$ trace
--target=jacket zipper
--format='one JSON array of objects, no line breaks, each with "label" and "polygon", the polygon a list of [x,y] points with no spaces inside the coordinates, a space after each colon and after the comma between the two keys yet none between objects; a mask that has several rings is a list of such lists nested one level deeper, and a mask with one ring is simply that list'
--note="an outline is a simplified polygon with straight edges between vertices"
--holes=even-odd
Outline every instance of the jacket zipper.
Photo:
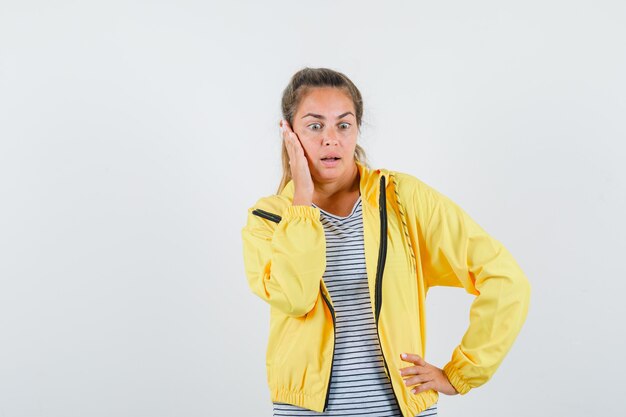
[{"label": "jacket zipper", "polygon": [[336,320],[334,308],[332,307],[330,302],[322,289],[322,295],[331,313],[333,321],[333,352],[331,358],[331,368],[329,377],[328,381],[328,385],[325,402],[324,406],[323,411],[327,410],[329,398],[331,378],[332,378],[332,373],[334,358],[335,349],[336,341]]},{"label": "jacket zipper", "polygon": [[382,281],[387,251],[387,222],[386,199],[385,177],[381,175],[380,182],[379,209],[380,213],[380,232],[381,230],[377,271],[375,285],[375,319],[378,339],[385,368],[391,384],[394,398],[399,411],[401,409],[400,405],[393,389],[393,380],[390,375],[388,367],[380,341],[380,336],[378,330],[379,317],[382,305]]},{"label": "jacket zipper", "polygon": [[380,180],[379,213],[380,211],[380,242],[375,287],[375,313],[376,323],[377,325],[382,304],[382,277],[386,260],[387,238],[387,224],[386,211],[385,186],[385,178],[383,175]]}]

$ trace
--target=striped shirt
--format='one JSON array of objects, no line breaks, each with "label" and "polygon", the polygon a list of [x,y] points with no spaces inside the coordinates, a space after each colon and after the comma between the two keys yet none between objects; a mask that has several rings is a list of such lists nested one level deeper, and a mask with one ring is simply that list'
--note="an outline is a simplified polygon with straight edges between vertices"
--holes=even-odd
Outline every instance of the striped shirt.
[{"label": "striped shirt", "polygon": [[[326,245],[326,269],[322,278],[330,294],[336,315],[335,344],[327,411],[321,413],[289,404],[277,402],[273,403],[273,416],[304,416],[381,417],[402,416],[395,399],[391,383],[385,372],[383,358],[378,339],[376,325],[370,297],[365,262],[361,200],[360,196],[350,214],[344,217],[337,216],[320,209],[320,219],[325,231]],[[418,416],[437,416],[437,403],[418,414]]]}]

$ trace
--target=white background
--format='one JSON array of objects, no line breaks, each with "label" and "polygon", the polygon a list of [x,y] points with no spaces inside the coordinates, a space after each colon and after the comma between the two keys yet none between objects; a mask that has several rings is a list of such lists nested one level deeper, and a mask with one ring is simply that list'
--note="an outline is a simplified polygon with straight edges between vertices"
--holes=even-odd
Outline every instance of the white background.
[{"label": "white background", "polygon": [[[260,197],[275,192],[280,176],[279,98],[291,75],[304,66],[333,68],[347,74],[363,92],[365,107],[362,141],[372,165],[410,173],[451,198],[512,252],[533,285],[528,318],[512,350],[490,382],[463,395],[439,397],[440,416],[623,416],[624,358],[625,223],[626,3],[619,1],[414,1],[400,2],[316,1],[215,2],[199,1],[0,1],[0,417],[171,416],[269,416],[273,414],[264,372],[269,308],[249,290],[243,270],[241,234],[248,208]],[[428,361],[442,368],[465,331],[472,296],[457,288],[434,288],[428,295]]]}]

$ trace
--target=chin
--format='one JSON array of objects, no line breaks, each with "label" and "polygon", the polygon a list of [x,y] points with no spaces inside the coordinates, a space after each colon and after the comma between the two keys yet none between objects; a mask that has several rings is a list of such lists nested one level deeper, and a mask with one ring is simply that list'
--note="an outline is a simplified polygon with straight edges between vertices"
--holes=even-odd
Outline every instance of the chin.
[{"label": "chin", "polygon": [[339,177],[344,170],[343,167],[336,167],[332,168],[322,167],[316,167],[315,172],[311,171],[312,174],[315,174],[315,177],[322,179],[329,179],[337,177]]}]

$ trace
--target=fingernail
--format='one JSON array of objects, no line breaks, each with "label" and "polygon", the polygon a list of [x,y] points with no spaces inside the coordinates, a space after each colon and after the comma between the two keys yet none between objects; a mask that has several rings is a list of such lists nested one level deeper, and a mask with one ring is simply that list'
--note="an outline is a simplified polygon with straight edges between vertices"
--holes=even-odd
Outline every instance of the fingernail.
[{"label": "fingernail", "polygon": [[400,355],[402,356],[401,357],[404,359],[408,356],[406,355],[408,354],[404,353]]},{"label": "fingernail", "polygon": [[414,395],[416,393],[416,389],[414,389],[411,391]]}]

